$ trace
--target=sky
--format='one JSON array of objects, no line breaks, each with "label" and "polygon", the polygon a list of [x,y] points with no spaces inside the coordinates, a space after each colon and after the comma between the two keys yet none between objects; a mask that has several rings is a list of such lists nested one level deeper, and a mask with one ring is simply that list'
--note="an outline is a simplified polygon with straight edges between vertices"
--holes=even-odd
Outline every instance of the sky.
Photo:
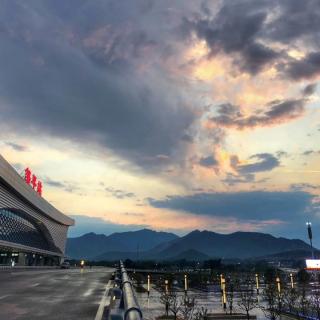
[{"label": "sky", "polygon": [[315,241],[320,248],[320,165],[320,111],[319,107],[320,47],[320,3],[316,0],[231,0],[227,1],[183,0],[71,0],[67,1],[45,0],[2,0],[0,14],[0,153],[22,174],[27,166],[43,181],[43,196],[61,211],[76,218],[76,226],[70,229],[69,236],[78,236],[90,231],[107,234],[144,228],[174,232],[181,235],[195,229],[227,233],[239,231],[253,231],[306,240],[306,221],[311,221],[314,227]]}]

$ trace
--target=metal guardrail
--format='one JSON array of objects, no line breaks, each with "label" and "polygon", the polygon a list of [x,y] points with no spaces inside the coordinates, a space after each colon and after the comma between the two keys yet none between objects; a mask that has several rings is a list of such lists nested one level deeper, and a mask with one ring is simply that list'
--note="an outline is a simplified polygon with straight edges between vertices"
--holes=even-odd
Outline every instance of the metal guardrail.
[{"label": "metal guardrail", "polygon": [[143,320],[143,317],[141,309],[137,301],[134,291],[132,282],[129,277],[122,261],[120,261],[120,270],[122,279],[122,283],[123,299],[125,312],[124,315],[124,320]]}]

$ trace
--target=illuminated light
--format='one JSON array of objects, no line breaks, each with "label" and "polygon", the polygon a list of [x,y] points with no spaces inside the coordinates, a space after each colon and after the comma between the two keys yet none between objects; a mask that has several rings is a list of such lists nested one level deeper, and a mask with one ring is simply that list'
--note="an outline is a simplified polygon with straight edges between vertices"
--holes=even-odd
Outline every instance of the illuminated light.
[{"label": "illuminated light", "polygon": [[281,286],[280,279],[278,276],[276,279],[278,292],[280,296],[281,290]]},{"label": "illuminated light", "polygon": [[226,295],[226,282],[224,277],[223,279],[223,275],[221,279],[222,292],[222,296],[223,308],[226,309],[226,304],[227,300]]},{"label": "illuminated light", "polygon": [[291,288],[293,289],[294,288],[293,275],[291,272],[290,274]]},{"label": "illuminated light", "polygon": [[309,270],[320,270],[320,260],[318,259],[307,259],[306,262],[306,269]]},{"label": "illuminated light", "polygon": [[165,291],[167,295],[168,293],[168,282],[169,284],[168,280],[165,280]]},{"label": "illuminated light", "polygon": [[186,293],[188,289],[187,275],[184,275],[184,287]]},{"label": "illuminated light", "polygon": [[29,184],[31,183],[31,174],[32,174],[30,169],[28,168],[25,169],[25,174],[24,178],[26,183]]},{"label": "illuminated light", "polygon": [[36,189],[37,183],[37,179],[36,175],[33,174],[32,176],[31,183],[33,189]]},{"label": "illuminated light", "polygon": [[257,274],[255,274],[256,281],[256,285],[257,293],[259,293],[259,275]]},{"label": "illuminated light", "polygon": [[29,185],[41,196],[42,196],[42,190],[43,186],[41,181],[38,180],[36,175],[31,173],[33,172],[27,167],[24,171],[24,178],[25,182]]}]

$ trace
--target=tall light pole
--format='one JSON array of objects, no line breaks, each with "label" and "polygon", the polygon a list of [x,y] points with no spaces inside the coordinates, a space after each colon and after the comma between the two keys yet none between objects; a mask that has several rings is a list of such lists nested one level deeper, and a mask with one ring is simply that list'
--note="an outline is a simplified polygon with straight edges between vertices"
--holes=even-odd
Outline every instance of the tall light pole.
[{"label": "tall light pole", "polygon": [[184,278],[184,287],[185,293],[187,296],[188,284],[187,275],[185,273]]},{"label": "tall light pole", "polygon": [[292,289],[294,289],[294,286],[293,275],[291,272],[290,274],[291,288]]},{"label": "tall light pole", "polygon": [[148,298],[150,294],[150,275],[148,275],[147,278],[147,288]]},{"label": "tall light pole", "polygon": [[310,242],[311,249],[312,255],[312,259],[314,259],[314,251],[312,241],[312,235],[311,222],[308,222],[306,223],[308,231],[308,235]]},{"label": "tall light pole", "polygon": [[226,282],[225,278],[222,277],[221,281],[222,289],[222,295],[223,309],[226,310],[226,301],[227,303],[226,298]]}]

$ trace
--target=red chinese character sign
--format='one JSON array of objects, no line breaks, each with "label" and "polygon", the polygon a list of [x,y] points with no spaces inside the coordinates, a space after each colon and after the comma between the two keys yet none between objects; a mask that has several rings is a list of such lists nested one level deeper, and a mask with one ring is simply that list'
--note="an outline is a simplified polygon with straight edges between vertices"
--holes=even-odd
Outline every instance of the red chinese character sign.
[{"label": "red chinese character sign", "polygon": [[41,197],[42,195],[42,182],[40,181],[38,181],[37,186],[37,192]]},{"label": "red chinese character sign", "polygon": [[32,174],[31,170],[28,168],[26,168],[24,172],[25,172],[24,178],[25,182],[29,185],[41,196],[42,196],[42,182],[38,180],[35,174]]},{"label": "red chinese character sign", "polygon": [[30,184],[31,182],[31,170],[28,168],[26,168],[25,171],[25,180],[27,184]]},{"label": "red chinese character sign", "polygon": [[37,178],[33,173],[31,181],[31,185],[33,189],[36,189],[37,183]]}]

